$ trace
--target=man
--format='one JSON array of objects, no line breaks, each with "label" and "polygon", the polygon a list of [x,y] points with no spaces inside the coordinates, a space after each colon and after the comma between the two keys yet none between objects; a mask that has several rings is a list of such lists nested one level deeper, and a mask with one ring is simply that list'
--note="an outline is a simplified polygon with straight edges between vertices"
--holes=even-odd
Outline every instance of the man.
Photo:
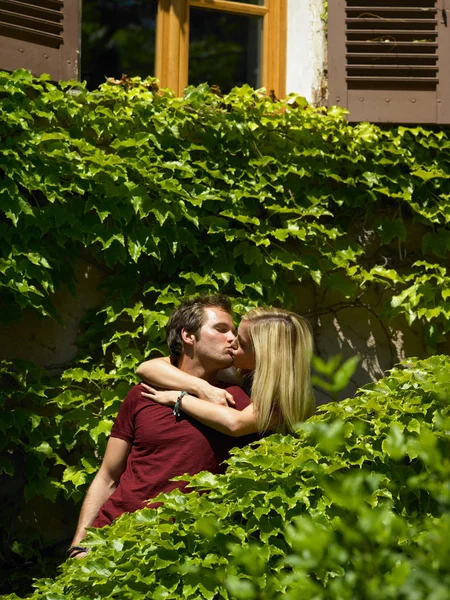
[{"label": "man", "polygon": [[[187,473],[192,475],[206,469],[214,473],[223,471],[222,463],[228,456],[229,450],[236,445],[243,445],[256,438],[252,435],[236,439],[217,432],[195,421],[178,411],[143,398],[141,394],[141,388],[138,384],[132,388],[124,400],[112,430],[101,467],[89,488],[81,510],[78,524],[68,556],[82,558],[87,552],[79,544],[86,534],[86,527],[100,527],[109,524],[123,512],[132,512],[147,505],[146,500],[176,488],[184,489],[185,482],[169,481],[173,477]],[[186,301],[170,316],[166,331],[172,363],[185,372],[201,378],[211,384],[215,384],[217,371],[231,366],[236,345],[236,332],[231,316],[231,304],[228,298],[219,295],[200,297]],[[249,404],[250,399],[239,387],[233,386],[227,389],[233,395],[236,409],[241,410]]]}]

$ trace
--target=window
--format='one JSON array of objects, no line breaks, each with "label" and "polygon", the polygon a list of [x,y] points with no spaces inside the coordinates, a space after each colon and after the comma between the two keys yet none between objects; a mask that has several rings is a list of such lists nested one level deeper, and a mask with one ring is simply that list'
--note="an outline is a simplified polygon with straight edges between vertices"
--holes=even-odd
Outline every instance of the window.
[{"label": "window", "polygon": [[[254,87],[263,86],[281,96],[285,95],[286,57],[287,0],[81,0],[0,0],[0,69],[28,68],[34,75],[49,73],[54,80],[76,78],[87,79],[89,89],[96,87],[108,77],[119,77],[123,74],[158,77],[163,87],[170,87],[179,95],[188,83],[196,84],[206,81],[212,85],[217,84],[226,92],[233,86],[248,83]],[[81,74],[79,69],[80,8],[82,4]]]},{"label": "window", "polygon": [[261,87],[262,17],[258,16],[235,13],[229,13],[192,7],[190,11],[189,28],[189,53],[188,84],[197,85],[206,81],[218,85],[223,92],[228,92],[232,87],[246,83],[255,88]]},{"label": "window", "polygon": [[329,105],[336,104],[348,108],[350,121],[361,121],[407,123],[450,123],[450,77],[448,59],[450,51],[449,11],[445,9],[444,0],[332,0],[329,4]]},{"label": "window", "polygon": [[[234,0],[160,0],[157,29],[156,74],[162,85],[171,88],[179,94],[187,84],[206,80],[211,84],[222,84],[225,92],[233,85],[248,83],[253,86],[263,86],[274,91],[280,97],[285,94],[286,66],[286,40],[287,0],[256,0],[245,2]],[[202,55],[202,48],[210,50]],[[223,69],[225,61],[228,74]]]},{"label": "window", "polygon": [[120,78],[124,74],[143,77],[155,75],[155,60],[156,24],[158,9],[158,0],[83,0],[82,9],[81,46],[81,79],[87,81],[88,89],[93,89],[105,81],[106,77]]},{"label": "window", "polygon": [[169,87],[180,95],[187,84],[197,85],[205,81],[227,92],[235,85],[249,84],[253,87],[265,86],[281,96],[285,94],[286,54],[287,0],[164,0],[83,0],[82,49],[81,78],[86,79],[91,90],[105,80],[105,76],[119,78],[124,73],[131,76],[156,76],[164,87]]}]

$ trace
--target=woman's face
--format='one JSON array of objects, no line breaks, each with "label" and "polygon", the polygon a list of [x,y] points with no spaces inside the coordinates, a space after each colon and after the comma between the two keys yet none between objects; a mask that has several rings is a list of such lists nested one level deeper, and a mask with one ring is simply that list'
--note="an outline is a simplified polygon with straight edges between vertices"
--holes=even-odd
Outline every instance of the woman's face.
[{"label": "woman's face", "polygon": [[250,371],[255,368],[255,356],[253,346],[250,335],[251,324],[247,321],[243,320],[239,326],[238,331],[238,337],[239,345],[234,356],[233,366],[243,370]]}]

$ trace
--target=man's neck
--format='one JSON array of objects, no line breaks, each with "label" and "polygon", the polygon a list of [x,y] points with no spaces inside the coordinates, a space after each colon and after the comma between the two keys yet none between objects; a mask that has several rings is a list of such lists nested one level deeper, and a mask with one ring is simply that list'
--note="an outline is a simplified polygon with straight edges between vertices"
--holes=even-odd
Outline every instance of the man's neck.
[{"label": "man's neck", "polygon": [[212,385],[216,385],[216,370],[212,371],[206,369],[195,360],[185,355],[183,355],[179,362],[178,367],[181,370],[189,374],[197,377],[202,379],[206,381]]}]

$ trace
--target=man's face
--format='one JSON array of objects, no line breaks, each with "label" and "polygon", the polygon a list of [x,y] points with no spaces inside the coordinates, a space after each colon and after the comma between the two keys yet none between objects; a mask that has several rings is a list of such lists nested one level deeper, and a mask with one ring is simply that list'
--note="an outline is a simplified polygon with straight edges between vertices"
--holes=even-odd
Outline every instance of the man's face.
[{"label": "man's face", "polygon": [[236,330],[230,314],[220,308],[210,307],[204,308],[205,316],[205,322],[201,329],[193,345],[194,357],[201,363],[204,368],[217,370],[226,368],[232,365],[237,345]]}]

